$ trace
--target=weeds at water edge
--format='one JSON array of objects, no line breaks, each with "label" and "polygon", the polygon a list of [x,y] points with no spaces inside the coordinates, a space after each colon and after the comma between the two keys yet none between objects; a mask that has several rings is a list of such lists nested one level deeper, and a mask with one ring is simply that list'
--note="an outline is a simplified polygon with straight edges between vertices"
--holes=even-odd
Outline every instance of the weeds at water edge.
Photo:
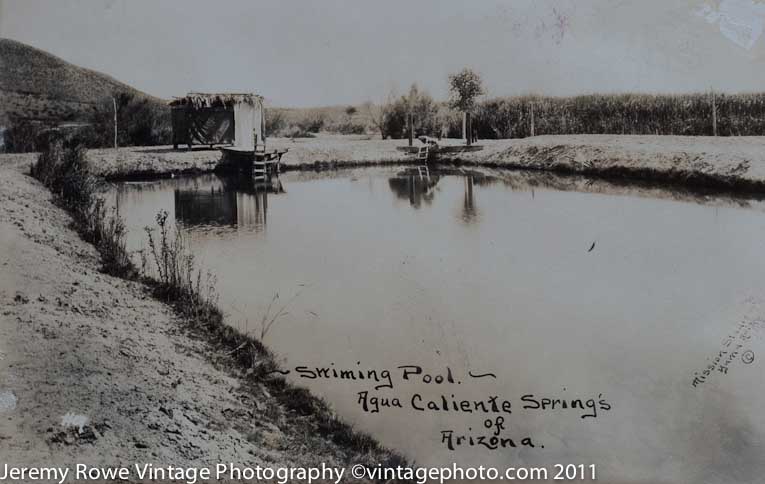
[{"label": "weeds at water edge", "polygon": [[86,150],[81,146],[65,147],[63,140],[53,140],[47,149],[40,154],[37,161],[31,166],[31,175],[37,179],[53,193],[58,203],[73,215],[73,226],[83,239],[95,245],[102,257],[103,271],[108,274],[128,279],[134,279],[138,274],[128,255],[125,238],[126,234],[124,223],[116,212],[107,213],[104,201],[99,195],[100,181],[92,172],[86,156]]},{"label": "weeds at water edge", "polygon": [[[250,381],[265,385],[281,407],[300,416],[312,416],[317,432],[340,446],[352,451],[352,458],[366,460],[370,463],[393,467],[407,465],[407,461],[400,455],[382,447],[376,440],[340,420],[325,401],[314,396],[306,389],[293,386],[280,376],[274,376],[280,369],[272,353],[258,340],[243,334],[225,323],[223,313],[219,308],[215,277],[198,269],[188,244],[181,231],[170,232],[167,212],[161,210],[156,217],[157,228],[147,228],[149,243],[149,254],[141,252],[141,269],[134,265],[126,247],[126,230],[124,222],[116,211],[107,214],[104,200],[98,195],[101,180],[91,173],[85,149],[80,146],[66,147],[62,140],[52,141],[31,168],[31,175],[44,184],[56,197],[56,201],[72,215],[74,227],[83,239],[95,245],[101,255],[103,272],[124,279],[139,280],[151,288],[156,298],[170,305],[195,330],[200,332],[211,344],[224,352],[227,364],[244,370]],[[299,292],[273,315],[268,310],[261,320],[261,340],[285,313],[287,306],[301,293]],[[156,267],[149,270],[150,262]]]}]

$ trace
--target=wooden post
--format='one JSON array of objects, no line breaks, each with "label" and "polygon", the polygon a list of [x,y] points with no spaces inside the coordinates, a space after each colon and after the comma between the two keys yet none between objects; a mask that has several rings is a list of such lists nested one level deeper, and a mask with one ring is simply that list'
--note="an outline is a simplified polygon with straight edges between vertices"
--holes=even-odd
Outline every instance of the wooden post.
[{"label": "wooden post", "polygon": [[535,136],[535,127],[534,110],[534,106],[533,101],[530,105],[530,135],[531,137]]},{"label": "wooden post", "polygon": [[[265,108],[261,106],[261,117],[260,122],[261,126],[262,142],[264,146],[264,150],[265,149],[266,143],[267,133],[266,135],[267,121],[265,110]],[[256,142],[256,146],[257,148],[257,144]]]},{"label": "wooden post", "polygon": [[114,113],[114,148],[116,149],[118,146],[118,130],[117,111],[116,98],[112,97]]},{"label": "wooden post", "polygon": [[413,115],[411,111],[408,114],[408,126],[409,124],[408,137],[409,147],[413,147]]},{"label": "wooden post", "polygon": [[467,112],[463,112],[462,127],[462,132],[463,138],[467,140]]},{"label": "wooden post", "polygon": [[713,89],[711,93],[712,111],[712,118],[713,136],[717,136],[717,118],[716,99],[714,90]]},{"label": "wooden post", "polygon": [[467,146],[471,146],[472,144],[472,140],[473,136],[472,131],[472,120],[470,112],[466,112],[465,115],[466,122],[466,126]]}]

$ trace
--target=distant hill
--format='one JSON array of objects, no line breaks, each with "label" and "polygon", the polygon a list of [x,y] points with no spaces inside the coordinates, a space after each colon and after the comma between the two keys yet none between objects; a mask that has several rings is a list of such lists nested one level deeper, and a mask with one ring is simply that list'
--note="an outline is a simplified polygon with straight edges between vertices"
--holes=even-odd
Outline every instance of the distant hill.
[{"label": "distant hill", "polygon": [[92,70],[76,66],[44,51],[10,39],[0,39],[0,126],[7,124],[9,119],[22,119],[49,122],[82,121],[92,112],[96,104],[118,92],[126,92],[164,104],[163,100],[151,96],[135,89],[105,74]]}]

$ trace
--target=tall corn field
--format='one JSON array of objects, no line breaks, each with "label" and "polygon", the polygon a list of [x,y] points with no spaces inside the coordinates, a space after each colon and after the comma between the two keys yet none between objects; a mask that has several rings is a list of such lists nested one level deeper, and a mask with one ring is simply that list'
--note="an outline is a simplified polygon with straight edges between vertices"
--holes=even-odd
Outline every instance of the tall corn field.
[{"label": "tall corn field", "polygon": [[636,134],[669,135],[713,135],[714,116],[718,136],[752,136],[765,135],[765,93],[737,94],[723,94],[701,93],[696,94],[670,95],[626,94],[614,95],[586,95],[566,98],[533,96],[496,98],[483,101],[476,110],[474,126],[479,138],[489,139],[502,138],[519,138],[533,135],[558,134]]}]

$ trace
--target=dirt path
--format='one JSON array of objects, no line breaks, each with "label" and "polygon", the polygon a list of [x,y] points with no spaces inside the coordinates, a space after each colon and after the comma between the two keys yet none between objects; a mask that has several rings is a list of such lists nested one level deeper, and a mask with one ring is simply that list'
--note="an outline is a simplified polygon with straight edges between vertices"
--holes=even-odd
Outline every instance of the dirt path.
[{"label": "dirt path", "polygon": [[39,183],[19,171],[19,164],[0,165],[0,295],[3,304],[0,319],[0,454],[4,463],[20,466],[131,465],[135,462],[182,466],[213,466],[221,461],[253,466],[337,465],[349,462],[349,452],[318,436],[310,419],[289,414],[262,386],[247,384],[235,371],[214,366],[216,348],[188,334],[168,307],[147,295],[145,286],[100,274],[97,251],[68,228],[69,216],[51,203],[51,195]]}]

